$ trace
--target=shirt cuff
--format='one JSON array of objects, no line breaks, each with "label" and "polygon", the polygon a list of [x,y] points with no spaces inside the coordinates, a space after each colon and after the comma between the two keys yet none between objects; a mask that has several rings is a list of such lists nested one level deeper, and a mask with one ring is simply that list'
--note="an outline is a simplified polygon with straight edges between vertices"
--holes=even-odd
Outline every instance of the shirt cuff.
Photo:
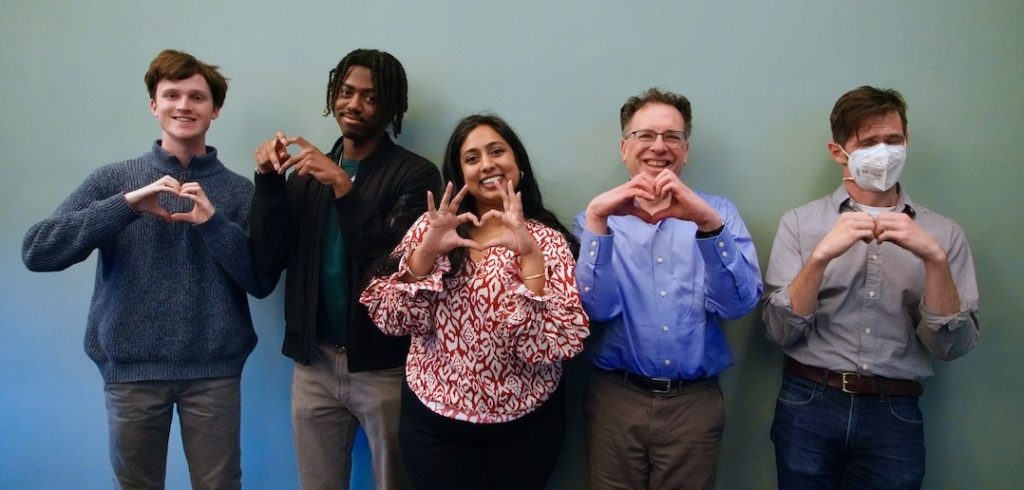
[{"label": "shirt cuff", "polygon": [[592,265],[597,266],[605,266],[611,263],[613,252],[613,243],[614,231],[609,229],[609,235],[598,235],[588,230],[584,229],[580,239],[581,246],[579,260],[587,262]]},{"label": "shirt cuff", "polygon": [[922,315],[922,324],[935,333],[947,326],[949,331],[955,331],[972,321],[970,310],[965,310],[949,315],[943,315],[936,312],[924,304],[924,297],[922,297],[920,310]]}]

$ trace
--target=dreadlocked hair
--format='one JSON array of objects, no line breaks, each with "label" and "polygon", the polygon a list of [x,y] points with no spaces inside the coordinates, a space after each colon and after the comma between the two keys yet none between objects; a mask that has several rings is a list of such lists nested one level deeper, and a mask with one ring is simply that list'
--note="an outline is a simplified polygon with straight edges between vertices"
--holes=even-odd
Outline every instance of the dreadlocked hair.
[{"label": "dreadlocked hair", "polygon": [[408,108],[407,85],[407,78],[403,67],[399,61],[389,53],[373,49],[357,49],[344,56],[335,68],[330,71],[326,94],[326,105],[323,113],[325,117],[334,113],[334,106],[343,82],[352,66],[363,66],[370,70],[377,100],[377,108],[383,120],[391,124],[393,133],[396,137],[401,131],[402,118]]}]

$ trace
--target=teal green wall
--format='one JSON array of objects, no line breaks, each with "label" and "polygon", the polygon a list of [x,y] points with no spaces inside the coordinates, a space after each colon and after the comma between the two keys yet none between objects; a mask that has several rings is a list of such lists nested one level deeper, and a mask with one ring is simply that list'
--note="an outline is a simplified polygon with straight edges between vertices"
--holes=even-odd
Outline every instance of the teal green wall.
[{"label": "teal green wall", "polygon": [[[695,112],[691,159],[683,179],[698,189],[728,196],[737,204],[753,234],[763,269],[781,213],[833,190],[840,174],[826,152],[828,112],[839,94],[862,83],[899,88],[909,101],[912,142],[903,183],[917,201],[961,222],[973,248],[982,295],[980,345],[963,359],[936,365],[937,377],[926,382],[927,488],[1013,488],[1022,482],[1024,371],[1021,282],[1024,129],[1024,4],[1018,0],[940,1],[500,1],[348,2],[3,0],[0,29],[0,389],[0,488],[110,488],[101,377],[80,346],[96,259],[55,274],[29,274],[20,262],[20,242],[29,225],[44,218],[96,166],[141,154],[158,135],[141,78],[151,58],[164,47],[180,48],[219,65],[232,80],[225,107],[208,136],[230,168],[249,176],[253,147],[276,130],[301,134],[325,148],[338,135],[334,121],[320,117],[327,72],[350,48],[375,47],[391,51],[404,63],[409,76],[411,105],[401,143],[437,162],[454,121],[470,112],[488,110],[504,115],[518,131],[532,155],[548,201],[566,221],[595,194],[625,179],[618,157],[617,110],[625,98],[655,84],[690,96]],[[768,434],[779,378],[780,352],[763,338],[755,314],[726,325],[737,362],[723,377],[729,418],[720,467],[720,489],[773,488],[773,453]],[[281,355],[281,291],[252,306],[261,340],[243,377],[243,472],[247,488],[294,489],[296,479],[289,418],[290,364]],[[571,439],[553,488],[584,488],[578,405],[571,405]],[[169,463],[169,488],[184,488],[188,482],[179,443],[173,442]],[[357,488],[367,487],[365,448],[358,456]],[[575,391],[586,366],[574,366]]]}]

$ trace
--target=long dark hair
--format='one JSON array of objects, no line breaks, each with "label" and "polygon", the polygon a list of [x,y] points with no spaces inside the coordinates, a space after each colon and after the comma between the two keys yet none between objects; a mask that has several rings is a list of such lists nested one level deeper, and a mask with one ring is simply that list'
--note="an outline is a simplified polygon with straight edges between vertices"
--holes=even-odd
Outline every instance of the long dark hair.
[{"label": "long dark hair", "polygon": [[[544,206],[540,190],[525,147],[511,127],[499,116],[491,114],[476,114],[465,117],[457,124],[447,144],[442,163],[442,172],[444,180],[454,183],[453,195],[466,186],[462,171],[460,149],[471,131],[484,124],[495,130],[510,146],[518,167],[522,173],[517,190],[521,195],[524,218],[535,220],[558,231],[564,236],[572,251],[573,256],[577,255],[579,247],[578,241],[558,219],[555,215]],[[452,266],[449,274],[454,275],[461,269],[468,252],[463,248],[457,248],[447,253]],[[459,213],[468,212],[478,213],[474,197],[467,193],[460,206]],[[459,226],[457,230],[460,236],[469,237],[472,225],[467,223]]]}]

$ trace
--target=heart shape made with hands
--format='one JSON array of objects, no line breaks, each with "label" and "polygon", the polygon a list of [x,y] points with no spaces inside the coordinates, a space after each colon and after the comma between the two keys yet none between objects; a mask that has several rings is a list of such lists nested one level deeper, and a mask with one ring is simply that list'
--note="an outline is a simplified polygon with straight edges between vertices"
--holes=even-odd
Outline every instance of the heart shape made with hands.
[{"label": "heart shape made with hands", "polygon": [[157,197],[157,204],[170,215],[178,213],[188,213],[192,211],[196,204],[192,200],[182,196],[182,189],[179,187],[176,192],[166,191],[161,191]]}]

